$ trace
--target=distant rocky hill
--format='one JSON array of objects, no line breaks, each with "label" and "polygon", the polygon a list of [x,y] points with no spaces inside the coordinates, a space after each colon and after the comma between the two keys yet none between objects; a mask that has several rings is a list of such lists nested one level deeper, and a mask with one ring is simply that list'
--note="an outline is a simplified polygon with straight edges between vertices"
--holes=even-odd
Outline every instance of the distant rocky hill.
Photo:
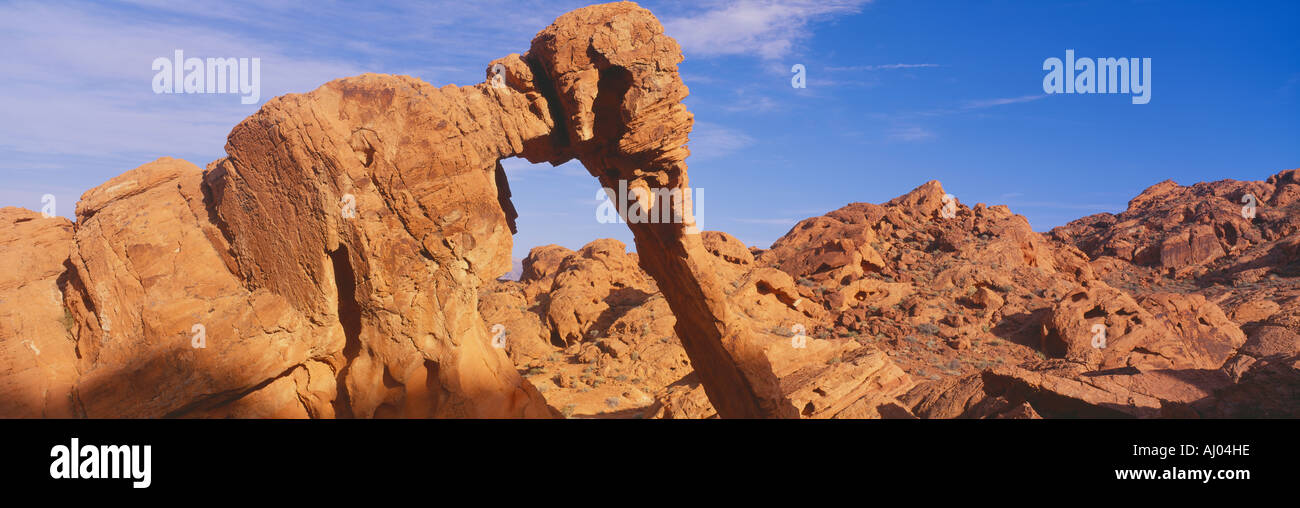
[{"label": "distant rocky hill", "polygon": [[[1262,182],[1213,182],[1184,187],[1165,181],[1140,194],[1121,215],[1098,214],[1040,235],[1004,206],[958,206],[945,219],[942,186],[933,181],[883,205],[857,203],[800,222],[767,250],[747,247],[723,232],[705,232],[706,249],[755,324],[790,401],[808,417],[1189,417],[1300,416],[1298,363],[1300,348],[1300,234],[1300,171],[1292,169]],[[553,245],[531,250],[520,282],[498,282],[484,288],[479,309],[486,321],[510,329],[510,357],[553,406],[567,414],[603,417],[708,417],[714,414],[673,331],[674,317],[655,286],[620,242],[599,239],[576,252]],[[1243,195],[1255,197],[1254,218],[1243,218]],[[792,334],[806,329],[806,348],[791,347]]]}]

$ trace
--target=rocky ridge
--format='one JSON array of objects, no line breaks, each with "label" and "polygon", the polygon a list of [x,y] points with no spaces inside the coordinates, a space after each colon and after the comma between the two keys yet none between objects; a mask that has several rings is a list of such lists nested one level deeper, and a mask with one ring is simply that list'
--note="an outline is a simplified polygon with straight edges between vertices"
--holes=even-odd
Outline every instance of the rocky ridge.
[{"label": "rocky ridge", "polygon": [[[548,417],[560,414],[516,370],[479,315],[479,288],[507,271],[515,212],[500,159],[514,157],[555,164],[578,158],[605,187],[627,186],[635,191],[628,204],[681,221],[630,224],[638,247],[637,265],[652,279],[675,318],[672,326],[712,406],[724,417],[794,417],[798,412],[773,361],[727,289],[694,223],[685,163],[692,117],[681,102],[688,92],[676,70],[682,53],[652,14],[628,1],[582,8],[562,16],[535,37],[528,52],[490,61],[484,84],[437,88],[411,77],[370,74],[332,81],[312,92],[276,97],[230,131],[225,157],[202,168],[166,157],[125,173],[82,195],[74,223],[7,209],[0,230],[0,256],[33,258],[7,277],[0,312],[17,317],[1,336],[7,370],[0,379],[0,414],[14,416],[167,417]],[[773,293],[772,282],[759,275],[743,285],[747,305],[791,305]],[[649,189],[676,191],[687,199],[656,202],[643,199]],[[26,242],[33,237],[43,242],[38,253]]]},{"label": "rocky ridge", "polygon": [[[1300,330],[1293,316],[1300,303],[1294,271],[1297,210],[1293,169],[1261,182],[1219,182],[1182,187],[1163,182],[1146,191],[1118,216],[1091,216],[1041,235],[1004,206],[955,205],[945,217],[943,187],[932,181],[884,205],[857,203],[800,222],[768,249],[749,248],[722,232],[705,232],[704,243],[736,290],[755,276],[767,281],[757,285],[800,312],[785,312],[774,306],[745,308],[774,359],[792,359],[792,369],[775,368],[804,417],[1215,417],[1296,416],[1300,404],[1296,383]],[[621,243],[600,239],[575,252],[554,245],[530,252],[520,281],[499,281],[485,289],[484,302],[510,299],[511,304],[481,308],[484,318],[513,329],[510,353],[522,371],[564,414],[603,417],[709,417],[713,414],[670,328],[673,318]],[[1218,228],[1227,254],[1188,264],[1180,253],[1164,256],[1177,267],[1154,263],[1159,257],[1120,258],[1099,247],[1115,237],[1139,244],[1123,252],[1178,251],[1185,234],[1217,219],[1238,225]],[[1240,197],[1229,190],[1243,187],[1263,196],[1255,221],[1241,221]],[[792,334],[806,330],[806,348],[791,347]],[[864,384],[874,386],[866,393],[841,394]],[[1136,224],[1163,234],[1127,232]]]},{"label": "rocky ridge", "polygon": [[[682,52],[649,11],[621,2],[583,8],[562,16],[535,37],[528,51],[489,62],[484,84],[437,87],[410,77],[370,74],[332,81],[309,93],[276,97],[230,131],[225,157],[204,167],[165,157],[122,174],[82,195],[75,222],[22,209],[0,208],[0,258],[12,261],[0,287],[0,417],[227,417],[260,418],[510,417],[811,418],[1295,416],[1300,299],[1297,294],[1297,170],[1282,172],[1264,182],[1160,183],[1133,200],[1125,213],[1094,215],[1041,235],[1005,206],[961,206],[932,181],[884,205],[857,203],[801,222],[766,250],[752,248],[723,233],[695,229],[685,157],[693,118],[681,102],[688,92],[677,71]],[[517,214],[500,160],[511,157],[556,164],[577,158],[603,187],[639,190],[625,203],[683,221],[630,224],[637,253],[615,240],[597,240],[574,252],[554,245],[532,249],[518,281],[504,281]],[[684,200],[645,200],[651,189],[677,191]]]}]

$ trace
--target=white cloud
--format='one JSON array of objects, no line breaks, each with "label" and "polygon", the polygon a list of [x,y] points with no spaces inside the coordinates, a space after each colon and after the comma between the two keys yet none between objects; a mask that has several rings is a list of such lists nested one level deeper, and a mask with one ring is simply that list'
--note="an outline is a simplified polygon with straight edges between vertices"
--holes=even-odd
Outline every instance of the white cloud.
[{"label": "white cloud", "polygon": [[690,146],[693,160],[704,160],[724,157],[754,144],[756,140],[752,137],[740,131],[709,122],[697,122],[692,130]]},{"label": "white cloud", "polygon": [[965,109],[979,109],[1003,105],[1028,102],[1039,100],[1047,96],[1039,93],[1038,95],[1030,95],[1008,98],[1002,98],[983,100],[969,101],[962,107]]},{"label": "white cloud", "polygon": [[763,95],[754,95],[742,90],[736,92],[737,99],[733,102],[722,106],[722,109],[729,112],[769,112],[778,109],[779,103],[770,97]]},{"label": "white cloud", "polygon": [[810,36],[808,25],[814,21],[837,15],[857,13],[869,0],[736,0],[712,4],[712,8],[703,12],[662,19],[666,32],[680,43],[688,56],[756,55],[768,60],[781,58],[789,54],[797,42]]},{"label": "white cloud", "polygon": [[[179,48],[189,57],[261,58],[261,100],[291,92],[306,92],[334,78],[357,74],[365,70],[349,63],[287,55],[272,44],[251,41],[217,29],[133,19],[89,8],[34,4],[8,4],[0,8],[0,51],[7,65],[6,79],[0,82],[0,94],[11,99],[1,106],[7,121],[0,125],[0,149],[31,153],[94,156],[129,153],[186,156],[219,156],[227,133],[236,123],[257,110],[258,105],[241,105],[238,95],[159,95],[152,92],[152,59],[171,56]],[[192,160],[202,167],[208,160]]]},{"label": "white cloud", "polygon": [[883,120],[892,120],[896,121],[913,120],[918,117],[927,118],[969,113],[973,111],[1005,105],[1032,102],[1042,99],[1047,95],[1037,94],[1006,98],[971,100],[966,101],[959,106],[950,107],[921,111],[887,114],[876,114],[871,117]]},{"label": "white cloud", "polygon": [[[527,9],[503,9],[500,2],[395,2],[366,7],[300,0],[232,0],[216,8],[189,3],[154,0],[131,0],[124,4],[105,5],[89,2],[48,3],[21,1],[0,3],[0,59],[6,63],[5,79],[0,80],[0,95],[9,98],[0,105],[0,157],[5,165],[3,187],[29,186],[40,190],[64,183],[85,190],[117,174],[164,155],[187,159],[201,167],[222,155],[229,130],[261,106],[240,104],[239,94],[153,94],[153,60],[183,49],[186,57],[260,58],[262,102],[282,94],[308,92],[331,80],[372,71],[414,75],[436,84],[481,82],[489,59],[526,50],[533,35],[557,16],[580,5],[577,1],[550,2]],[[580,167],[551,170],[548,175],[586,174]]]},{"label": "white cloud", "polygon": [[833,72],[856,71],[868,71],[887,70],[940,67],[940,65],[929,63],[911,64],[900,63],[896,64],[876,65],[845,66],[841,67],[826,67],[825,71]]}]

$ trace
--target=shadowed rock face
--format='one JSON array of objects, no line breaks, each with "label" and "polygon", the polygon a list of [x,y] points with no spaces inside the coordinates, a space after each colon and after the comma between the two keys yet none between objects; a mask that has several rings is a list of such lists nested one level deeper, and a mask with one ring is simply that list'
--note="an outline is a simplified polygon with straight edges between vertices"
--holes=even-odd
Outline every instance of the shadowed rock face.
[{"label": "shadowed rock face", "polygon": [[[0,379],[6,416],[77,415],[94,417],[219,416],[260,417],[547,417],[555,413],[530,383],[522,380],[478,314],[478,287],[508,271],[515,214],[500,159],[514,157],[556,164],[578,158],[605,187],[680,191],[685,200],[640,204],[677,222],[632,223],[641,265],[662,290],[692,363],[719,414],[728,417],[795,416],[761,350],[748,343],[746,325],[729,314],[727,299],[695,227],[684,160],[692,118],[680,101],[688,94],[676,70],[681,50],[649,12],[629,2],[586,7],[563,16],[536,37],[529,52],[492,61],[488,83],[438,88],[410,77],[370,74],[333,81],[310,93],[278,96],[231,131],[226,156],[202,171],[187,162],[165,158],[146,164],[84,194],[75,225],[14,214],[3,233],[32,229],[53,244],[44,263],[18,273],[30,286],[5,289],[7,298],[42,290],[62,297],[27,301],[34,323],[5,331],[5,356],[21,356],[17,343],[29,335],[54,364],[8,372]],[[21,249],[4,243],[6,258]]]}]

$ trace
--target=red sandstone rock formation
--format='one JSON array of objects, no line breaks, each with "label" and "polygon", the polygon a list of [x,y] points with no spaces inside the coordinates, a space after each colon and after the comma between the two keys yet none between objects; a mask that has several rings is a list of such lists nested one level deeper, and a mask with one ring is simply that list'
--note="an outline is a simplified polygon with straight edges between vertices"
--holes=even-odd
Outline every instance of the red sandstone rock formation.
[{"label": "red sandstone rock formation", "polygon": [[76,345],[69,334],[75,322],[62,306],[61,282],[72,246],[73,223],[61,217],[47,218],[36,212],[14,208],[0,208],[0,257],[7,265],[0,277],[0,416],[19,416],[68,418],[76,414],[75,389],[77,382]]},{"label": "red sandstone rock formation", "polygon": [[[166,158],[124,174],[82,196],[76,224],[21,226],[51,237],[50,260],[17,275],[40,284],[15,288],[13,298],[61,279],[62,305],[52,299],[32,315],[43,320],[11,333],[53,358],[72,345],[78,359],[42,370],[34,366],[3,380],[28,399],[43,385],[71,393],[15,403],[14,416],[65,410],[69,398],[76,414],[88,416],[546,416],[553,413],[538,392],[520,378],[478,314],[478,288],[506,271],[515,214],[499,160],[514,156],[555,163],[578,158],[608,187],[681,190],[685,199],[659,203],[640,198],[642,208],[681,221],[631,224],[641,253],[638,262],[661,288],[697,374],[721,415],[729,417],[795,415],[746,324],[733,314],[692,219],[684,157],[692,119],[680,101],[688,93],[676,71],[681,51],[650,13],[628,2],[582,8],[563,16],[537,36],[527,54],[499,58],[488,67],[505,70],[479,86],[438,88],[409,77],[366,75],[333,81],[310,93],[277,97],[230,132],[226,156],[204,170]],[[549,323],[570,343],[574,326],[602,305],[567,300],[561,290]],[[6,334],[6,355],[20,354]]]},{"label": "red sandstone rock formation", "polygon": [[1281,245],[1292,245],[1300,224],[1300,169],[1280,172],[1264,182],[1244,182],[1229,180],[1199,183],[1185,187],[1168,180],[1152,186],[1129,202],[1129,209],[1117,215],[1104,213],[1083,218],[1053,230],[1050,236],[1078,247],[1094,259],[1110,257],[1144,267],[1159,268],[1162,272],[1175,277],[1204,275],[1215,268],[1237,267],[1235,271],[1243,269],[1234,259],[1255,251],[1265,251],[1275,254],[1267,266],[1256,266],[1254,272],[1278,270],[1293,276],[1297,259]]},{"label": "red sandstone rock formation", "polygon": [[[1297,406],[1291,357],[1300,351],[1300,336],[1294,332],[1298,289],[1276,257],[1258,256],[1250,269],[1274,271],[1258,288],[1240,284],[1225,290],[1210,281],[1242,263],[1232,260],[1206,274],[1199,292],[1176,279],[1140,288],[1128,281],[1132,276],[1164,272],[1105,257],[1093,260],[1078,248],[1032,231],[1026,221],[1003,207],[959,206],[951,219],[941,215],[943,189],[934,181],[884,205],[856,204],[801,222],[766,251],[747,248],[724,233],[706,232],[701,236],[721,278],[730,282],[731,308],[745,318],[769,346],[763,351],[782,386],[782,396],[805,417],[1041,418],[1046,417],[1216,417],[1289,414]],[[656,288],[643,285],[635,299],[619,301],[607,290],[584,294],[621,317],[615,325],[595,319],[585,321],[581,331],[600,346],[548,346],[528,359],[511,353],[550,400],[563,401],[569,415],[605,417],[708,417],[696,376],[672,362],[682,354],[676,347],[653,349],[650,345],[676,346],[676,337],[657,338],[675,318],[656,309]],[[493,291],[520,295],[519,315],[545,315],[555,270],[573,252],[552,247],[535,250],[527,261],[537,275],[499,285]],[[643,280],[627,262],[605,264],[571,287],[607,288],[616,280]],[[632,388],[653,396],[654,402],[622,400],[615,410],[602,403]],[[771,347],[793,335],[792,324],[807,327],[806,348]],[[1277,399],[1252,410],[1243,401],[1264,392]],[[1105,344],[1093,344],[1097,325],[1105,329]],[[637,352],[641,362],[627,361],[626,351]]]},{"label": "red sandstone rock formation", "polygon": [[[698,232],[693,221],[685,159],[692,118],[681,102],[688,92],[676,71],[681,51],[649,12],[627,2],[577,9],[539,33],[528,52],[491,62],[501,73],[476,86],[438,88],[406,76],[366,75],[333,81],[310,93],[275,98],[230,132],[226,157],[201,168],[166,157],[122,174],[82,196],[75,223],[19,209],[0,209],[0,257],[14,266],[0,281],[0,417],[660,417],[955,418],[1296,416],[1300,340],[1300,170],[1284,171],[1264,182],[1162,183],[1146,190],[1122,214],[1089,216],[1042,235],[1004,206],[946,204],[941,184],[932,181],[883,205],[856,203],[799,223],[767,250],[754,249],[721,232]],[[637,253],[615,240],[597,240],[576,251],[551,245],[532,249],[518,282],[495,280],[508,270],[515,213],[500,160],[509,156],[556,164],[577,158],[604,187],[634,189],[628,204],[673,221],[630,222]],[[652,199],[666,189],[681,199]]]},{"label": "red sandstone rock formation", "polygon": [[[689,183],[684,160],[689,153],[685,146],[693,118],[680,102],[688,93],[675,68],[681,58],[680,49],[650,14],[630,2],[577,10],[565,15],[536,37],[528,56],[553,85],[560,156],[575,157],[607,188],[619,188],[620,180],[643,197],[636,199],[641,208],[661,217],[680,217],[681,221],[628,223],[636,241],[640,264],[657,283],[676,318],[676,330],[710,399],[722,417],[750,417],[795,416],[794,407],[782,397],[780,386],[759,344],[729,307],[722,280],[713,272],[691,212]],[[678,190],[679,199],[658,201],[644,198],[654,189]],[[524,155],[535,162],[544,158]]]},{"label": "red sandstone rock formation", "polygon": [[[487,323],[504,325],[510,332],[507,350],[522,372],[544,394],[550,404],[569,416],[699,418],[716,414],[674,326],[677,320],[657,285],[636,264],[637,255],[624,252],[625,246],[614,240],[596,240],[576,252],[553,246],[534,249],[524,261],[525,275],[520,281],[498,281],[486,287],[480,298],[480,310]],[[848,339],[826,340],[804,337],[797,348],[794,328],[823,319],[825,315],[801,296],[791,276],[773,268],[754,266],[755,260],[741,242],[723,232],[705,231],[701,236],[715,273],[727,282],[729,304],[753,338],[780,385],[780,397],[802,417],[874,417],[907,413],[897,400],[914,382],[879,349]]]}]

